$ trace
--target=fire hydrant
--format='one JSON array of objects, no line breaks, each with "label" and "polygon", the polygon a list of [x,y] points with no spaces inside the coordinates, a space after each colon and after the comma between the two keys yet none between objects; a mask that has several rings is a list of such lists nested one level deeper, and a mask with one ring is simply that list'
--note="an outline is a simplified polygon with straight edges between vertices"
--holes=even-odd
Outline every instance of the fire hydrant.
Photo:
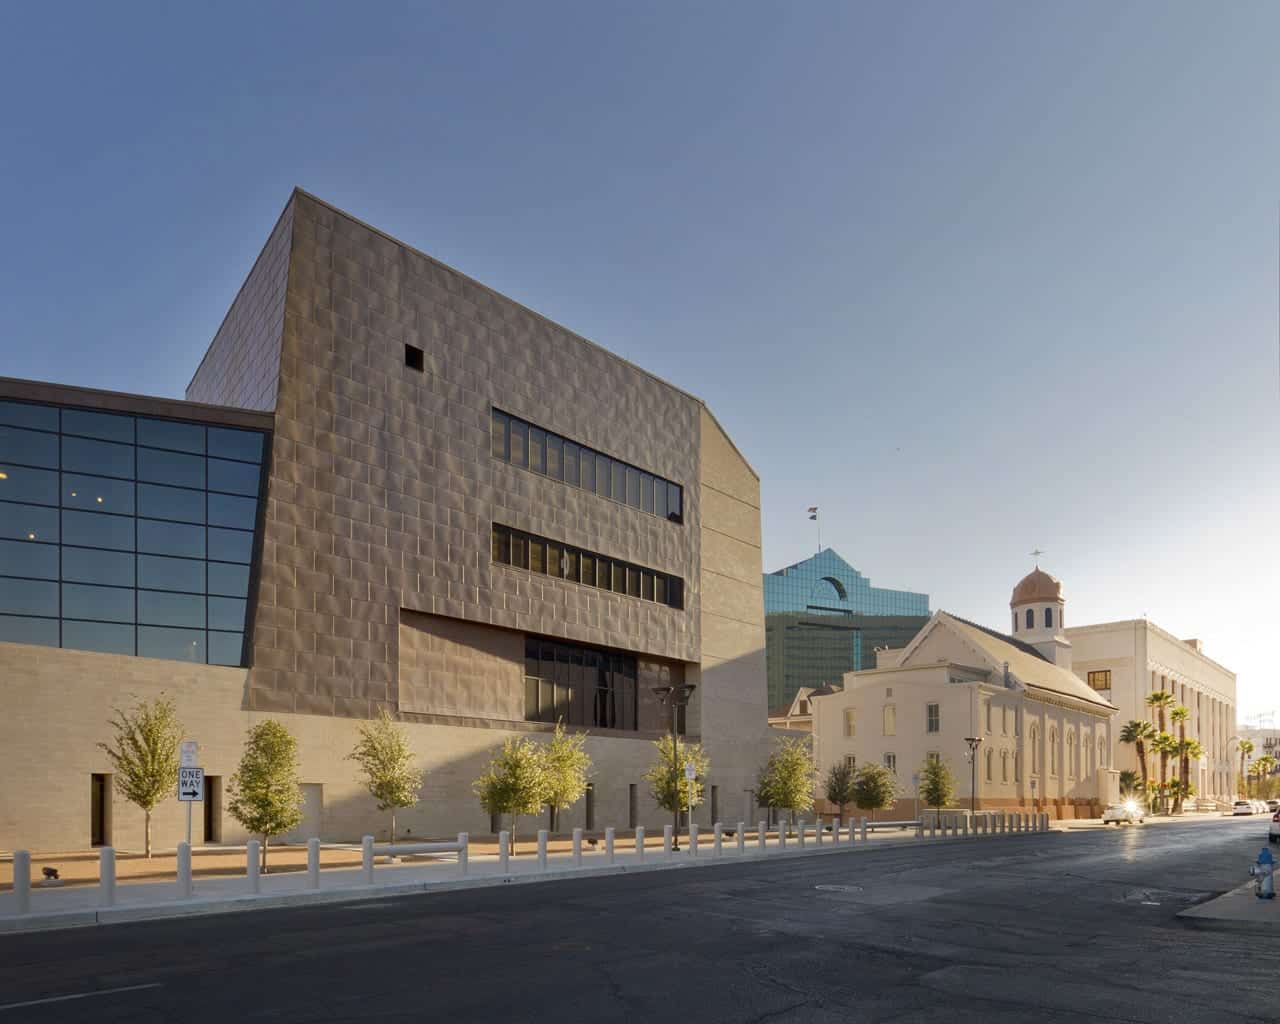
[{"label": "fire hydrant", "polygon": [[1255,864],[1250,867],[1250,874],[1255,878],[1255,895],[1261,899],[1272,899],[1275,895],[1273,875],[1274,869],[1274,858],[1269,849],[1264,847],[1261,851]]}]

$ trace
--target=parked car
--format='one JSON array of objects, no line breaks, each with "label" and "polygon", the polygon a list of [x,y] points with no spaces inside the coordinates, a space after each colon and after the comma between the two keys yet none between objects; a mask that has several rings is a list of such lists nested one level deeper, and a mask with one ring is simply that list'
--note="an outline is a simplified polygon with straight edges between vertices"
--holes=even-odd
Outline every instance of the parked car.
[{"label": "parked car", "polygon": [[1122,802],[1109,804],[1104,811],[1101,819],[1103,824],[1114,823],[1118,825],[1128,823],[1142,823],[1144,819],[1142,809],[1136,801],[1129,800]]},{"label": "parked car", "polygon": [[1269,828],[1268,840],[1270,844],[1280,841],[1280,810],[1272,816]]},{"label": "parked car", "polygon": [[1280,799],[1268,799],[1266,802],[1269,812],[1275,812],[1280,811]]},{"label": "parked car", "polygon": [[1265,801],[1259,800],[1254,800],[1255,809],[1257,813],[1261,813],[1264,814],[1269,812]]},{"label": "parked car", "polygon": [[1256,810],[1251,801],[1242,799],[1234,802],[1232,806],[1232,815],[1234,816],[1255,814]]}]

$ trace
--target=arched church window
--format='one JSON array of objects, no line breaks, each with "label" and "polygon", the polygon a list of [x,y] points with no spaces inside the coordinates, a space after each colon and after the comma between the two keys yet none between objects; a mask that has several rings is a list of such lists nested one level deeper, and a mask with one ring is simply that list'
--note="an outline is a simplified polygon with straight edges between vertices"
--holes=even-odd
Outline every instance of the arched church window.
[{"label": "arched church window", "polygon": [[1068,778],[1076,778],[1078,774],[1078,769],[1077,756],[1078,748],[1074,733],[1068,732],[1066,741],[1068,764]]},{"label": "arched church window", "polygon": [[1044,623],[1046,628],[1053,628],[1053,609],[1050,607],[1046,607],[1044,611]]},{"label": "arched church window", "polygon": [[1027,629],[1034,629],[1034,609],[1028,608],[1025,614],[1025,625]]},{"label": "arched church window", "polygon": [[985,756],[985,777],[988,782],[993,781],[993,757],[994,751],[988,747]]},{"label": "arched church window", "polygon": [[1058,775],[1059,765],[1058,736],[1056,729],[1051,729],[1049,736],[1049,774],[1056,777]]},{"label": "arched church window", "polygon": [[1016,611],[1012,614],[1013,624],[1013,632],[1016,633],[1018,628],[1018,617]]},{"label": "arched church window", "polygon": [[1038,727],[1033,725],[1030,730],[1029,738],[1031,755],[1031,775],[1040,775],[1039,771],[1041,762],[1039,750],[1039,744]]},{"label": "arched church window", "polygon": [[1014,776],[1016,782],[1020,782],[1022,778],[1022,755],[1021,751],[1015,751],[1014,756]]},{"label": "arched church window", "polygon": [[1002,749],[1001,754],[1001,779],[1003,783],[1008,783],[1009,779],[1009,774],[1008,751]]},{"label": "arched church window", "polygon": [[1107,767],[1107,755],[1105,739],[1100,738],[1097,745],[1098,755],[1098,767],[1102,769]]}]

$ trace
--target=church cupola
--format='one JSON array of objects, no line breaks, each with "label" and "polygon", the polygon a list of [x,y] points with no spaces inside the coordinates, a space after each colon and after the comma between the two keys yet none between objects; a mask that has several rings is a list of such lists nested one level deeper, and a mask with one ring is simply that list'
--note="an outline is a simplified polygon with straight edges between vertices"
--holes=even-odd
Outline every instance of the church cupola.
[{"label": "church cupola", "polygon": [[1048,660],[1067,669],[1071,669],[1071,646],[1064,633],[1064,618],[1065,604],[1060,581],[1037,566],[1013,588],[1010,604],[1012,615],[1014,637],[1032,646]]}]

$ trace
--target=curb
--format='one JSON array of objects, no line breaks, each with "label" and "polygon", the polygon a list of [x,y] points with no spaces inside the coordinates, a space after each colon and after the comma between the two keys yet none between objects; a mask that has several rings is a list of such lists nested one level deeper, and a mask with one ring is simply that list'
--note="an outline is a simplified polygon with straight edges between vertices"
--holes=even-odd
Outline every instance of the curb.
[{"label": "curb", "polygon": [[356,902],[389,897],[420,895],[568,880],[758,863],[860,852],[882,846],[900,846],[916,843],[932,845],[962,839],[1011,838],[1055,835],[1052,829],[1046,833],[1003,833],[979,836],[887,839],[875,844],[859,842],[819,847],[810,845],[782,850],[733,852],[716,857],[711,851],[696,856],[683,853],[669,861],[656,852],[652,862],[561,868],[540,872],[480,876],[432,882],[379,883],[324,890],[309,890],[276,894],[241,894],[216,899],[168,900],[164,902],[0,917],[0,936],[137,922],[240,913],[249,911]]}]

